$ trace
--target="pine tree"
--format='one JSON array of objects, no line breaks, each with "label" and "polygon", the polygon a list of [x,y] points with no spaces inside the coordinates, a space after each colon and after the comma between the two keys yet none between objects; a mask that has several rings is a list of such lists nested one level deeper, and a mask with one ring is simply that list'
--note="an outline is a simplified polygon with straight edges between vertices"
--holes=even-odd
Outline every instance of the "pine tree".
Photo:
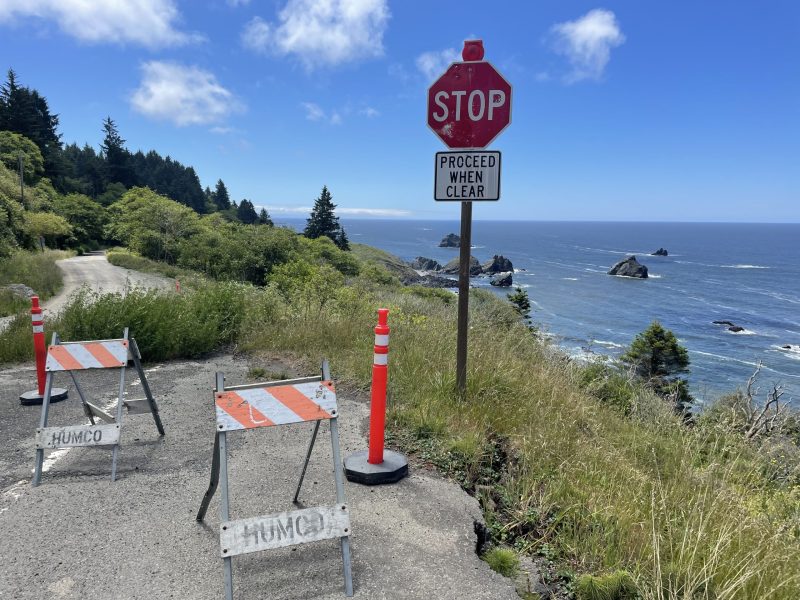
[{"label": "pine tree", "polygon": [[105,160],[105,185],[116,182],[120,182],[128,187],[134,183],[132,180],[131,157],[124,145],[126,140],[122,138],[114,121],[109,116],[103,122],[104,139],[101,145],[101,149]]},{"label": "pine tree", "polygon": [[647,329],[636,336],[629,349],[621,356],[621,360],[632,367],[636,375],[646,380],[655,392],[661,396],[674,402],[676,411],[687,419],[690,417],[690,407],[694,400],[688,390],[688,381],[677,376],[688,371],[690,361],[686,348],[680,345],[674,334],[665,328],[657,321],[653,321]]},{"label": "pine tree", "polygon": [[274,224],[269,214],[263,207],[259,213],[258,220],[259,224],[268,226],[273,228]]},{"label": "pine tree", "polygon": [[237,209],[237,219],[244,224],[254,224],[258,219],[258,215],[255,210],[254,206],[250,200],[243,199],[240,203]]},{"label": "pine tree", "polygon": [[306,226],[303,236],[313,239],[323,236],[329,237],[337,246],[343,250],[349,250],[349,243],[345,233],[339,222],[339,218],[333,213],[336,206],[332,201],[332,196],[328,190],[327,186],[323,186],[320,196],[316,199]]},{"label": "pine tree", "polygon": [[213,198],[218,210],[222,211],[232,207],[228,191],[223,181],[220,178],[217,183],[213,194]]}]

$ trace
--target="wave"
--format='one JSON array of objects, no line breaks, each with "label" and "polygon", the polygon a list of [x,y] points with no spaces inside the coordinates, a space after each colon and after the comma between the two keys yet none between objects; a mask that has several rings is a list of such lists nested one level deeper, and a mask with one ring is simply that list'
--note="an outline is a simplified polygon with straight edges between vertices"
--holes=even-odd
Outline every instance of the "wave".
[{"label": "wave", "polygon": [[729,333],[733,335],[757,335],[757,333],[751,330],[745,329],[741,330],[743,331],[732,331],[728,330],[728,334]]},{"label": "wave", "polygon": [[562,278],[562,280],[573,281],[579,281],[579,278],[569,277],[564,277],[566,278]]},{"label": "wave", "polygon": [[720,265],[721,268],[745,269],[770,269],[773,267],[756,265],[744,264],[737,264],[735,265]]},{"label": "wave", "polygon": [[658,279],[662,278],[662,275],[648,273],[648,278],[651,278]]},{"label": "wave", "polygon": [[610,348],[623,348],[624,346],[620,344],[610,341],[592,339],[591,341],[592,343]]}]

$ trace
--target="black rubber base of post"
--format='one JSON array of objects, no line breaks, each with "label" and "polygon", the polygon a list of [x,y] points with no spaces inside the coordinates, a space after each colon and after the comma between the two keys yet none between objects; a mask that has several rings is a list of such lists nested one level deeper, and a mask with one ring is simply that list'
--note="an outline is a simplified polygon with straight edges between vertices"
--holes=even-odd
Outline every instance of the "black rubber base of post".
[{"label": "black rubber base of post", "polygon": [[408,475],[408,461],[404,456],[396,452],[384,449],[384,461],[379,464],[372,464],[368,462],[368,451],[366,450],[355,453],[345,458],[344,463],[345,475],[349,481],[369,485],[374,485],[394,483],[399,481]]},{"label": "black rubber base of post", "polygon": [[[43,402],[43,395],[39,395],[38,390],[32,390],[21,395],[19,398],[21,405],[26,406],[41,405]],[[50,402],[53,403],[68,399],[68,393],[67,389],[61,388],[52,388],[51,393]]]}]

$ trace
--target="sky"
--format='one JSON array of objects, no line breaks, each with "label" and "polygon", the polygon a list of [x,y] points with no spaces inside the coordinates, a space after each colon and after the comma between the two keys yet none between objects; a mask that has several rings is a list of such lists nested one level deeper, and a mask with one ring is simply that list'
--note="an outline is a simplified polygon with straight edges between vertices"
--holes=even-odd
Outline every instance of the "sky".
[{"label": "sky", "polygon": [[488,59],[513,86],[512,122],[488,147],[502,152],[502,196],[498,202],[474,203],[474,219],[800,222],[800,4],[796,0],[746,1],[579,1],[265,0],[106,0],[0,0],[0,68],[14,68],[21,83],[41,91],[59,116],[64,141],[100,147],[102,119],[112,116],[131,151],[152,149],[195,167],[204,187],[222,178],[234,199],[248,198],[275,216],[305,216],[323,185],[329,186],[341,216],[458,219],[459,204],[433,201],[434,154],[446,148],[426,125],[427,88],[460,54],[464,39],[482,39]]}]

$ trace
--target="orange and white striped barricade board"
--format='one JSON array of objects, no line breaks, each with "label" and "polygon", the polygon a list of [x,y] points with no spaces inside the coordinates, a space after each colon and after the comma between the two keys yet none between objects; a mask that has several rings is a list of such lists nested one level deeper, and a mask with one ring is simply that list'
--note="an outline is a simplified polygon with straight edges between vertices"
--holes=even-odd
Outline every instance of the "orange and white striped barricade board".
[{"label": "orange and white striped barricade board", "polygon": [[[236,386],[225,388],[224,374],[217,372],[215,389],[216,433],[212,460],[211,481],[196,518],[199,523],[204,520],[211,499],[221,483],[220,517],[220,551],[223,562],[225,594],[226,600],[233,599],[232,568],[232,556],[339,537],[342,554],[346,596],[353,596],[349,539],[350,523],[348,508],[344,498],[343,471],[339,447],[337,398],[329,373],[328,362],[323,361],[321,376]],[[227,458],[227,432],[301,423],[313,421],[315,425],[300,476],[293,502],[297,504],[301,487],[322,420],[329,420],[330,426],[336,495],[336,504],[230,521]]]},{"label": "orange and white striped barricade board", "polygon": [[[36,461],[33,482],[34,487],[40,484],[45,449],[50,449],[91,446],[112,448],[111,480],[115,482],[118,451],[120,446],[123,406],[128,409],[129,414],[152,413],[159,435],[165,435],[157,406],[141,364],[141,357],[135,338],[129,338],[126,327],[122,339],[70,342],[61,342],[57,333],[53,334],[52,343],[48,348],[45,368],[46,378],[40,423],[35,439],[36,451]],[[58,427],[48,427],[50,401],[55,373],[68,372],[80,397],[86,415],[91,424]],[[120,368],[120,381],[115,416],[90,402],[77,380],[75,372],[90,369],[107,369]],[[124,400],[124,390],[126,369],[129,359],[132,359],[146,397],[140,400]],[[98,425],[96,418],[104,423]]]}]

